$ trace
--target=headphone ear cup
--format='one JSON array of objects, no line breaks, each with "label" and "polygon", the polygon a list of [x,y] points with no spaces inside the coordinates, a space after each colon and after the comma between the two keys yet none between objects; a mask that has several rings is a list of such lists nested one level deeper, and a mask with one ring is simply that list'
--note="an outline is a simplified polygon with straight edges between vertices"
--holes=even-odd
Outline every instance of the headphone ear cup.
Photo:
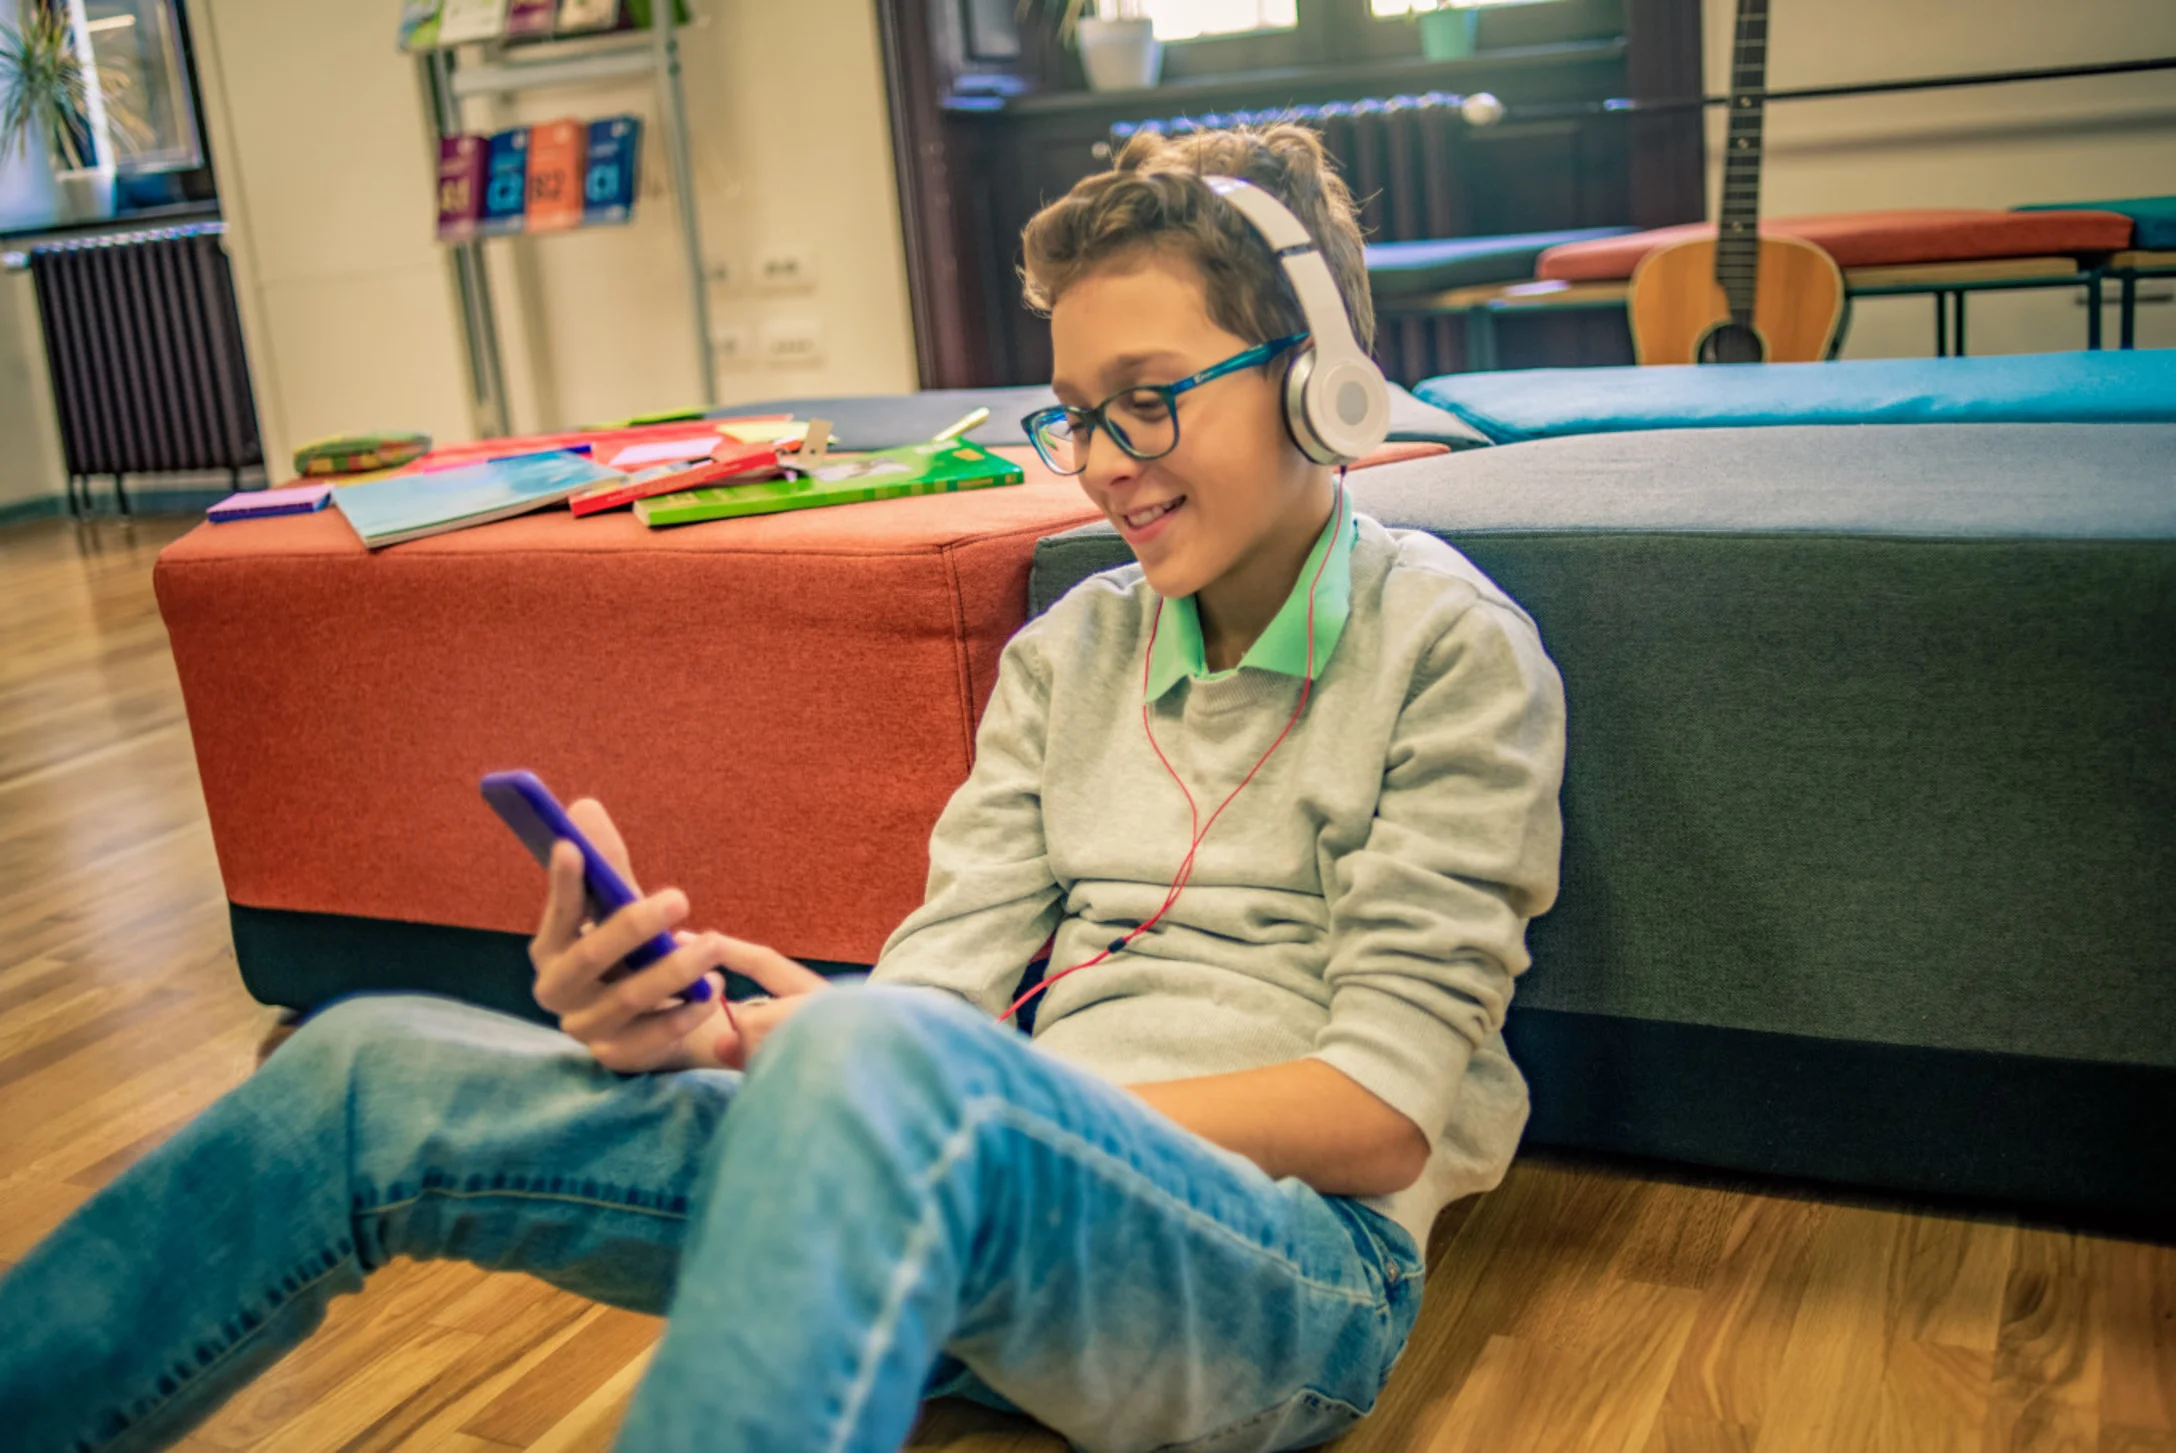
[{"label": "headphone ear cup", "polygon": [[1322,355],[1317,349],[1317,359],[1309,375],[1303,401],[1308,428],[1333,462],[1357,461],[1382,443],[1389,429],[1389,398],[1386,380],[1372,360],[1359,353]]},{"label": "headphone ear cup", "polygon": [[1308,385],[1314,374],[1317,355],[1311,345],[1296,352],[1286,370],[1283,387],[1285,420],[1288,432],[1295,444],[1307,458],[1318,464],[1337,465],[1348,461],[1321,438],[1311,415]]}]

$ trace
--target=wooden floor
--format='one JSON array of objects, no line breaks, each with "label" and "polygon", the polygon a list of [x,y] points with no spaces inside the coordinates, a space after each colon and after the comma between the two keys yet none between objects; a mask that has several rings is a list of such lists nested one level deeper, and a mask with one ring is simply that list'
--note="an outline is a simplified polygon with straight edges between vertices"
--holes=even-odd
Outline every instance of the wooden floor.
[{"label": "wooden floor", "polygon": [[[1424,1313],[1382,1410],[1339,1448],[1347,1453],[1614,1450],[1638,1453],[2019,1449],[2176,1453],[2176,1249],[1987,1216],[1940,1215],[1885,1201],[1527,1155],[1497,1192],[1453,1208],[1439,1227]],[[175,675],[148,584],[153,554],[180,526],[42,523],[0,528],[0,1267],[249,1070],[273,1016],[239,987]],[[198,1451],[605,1449],[661,1324],[466,1265],[398,1263],[335,1308],[321,1332],[213,1418],[185,1446]],[[932,1412],[914,1446],[993,1453],[1063,1446],[1030,1425],[948,1405]]]}]

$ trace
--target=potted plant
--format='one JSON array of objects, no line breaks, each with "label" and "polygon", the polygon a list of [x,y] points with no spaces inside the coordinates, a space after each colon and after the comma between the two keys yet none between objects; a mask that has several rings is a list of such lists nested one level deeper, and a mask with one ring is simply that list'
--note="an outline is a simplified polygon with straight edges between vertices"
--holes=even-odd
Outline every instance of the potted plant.
[{"label": "potted plant", "polygon": [[[1133,90],[1155,86],[1160,75],[1162,49],[1142,0],[1105,0],[1105,4],[1092,4],[1090,0],[1021,0],[1020,10],[1023,17],[1039,9],[1055,15],[1055,29],[1062,42],[1077,49],[1091,90],[1101,91]],[[1113,12],[1107,19],[1102,13],[1105,8]]]},{"label": "potted plant", "polygon": [[1433,60],[1462,59],[1474,55],[1478,16],[1474,0],[1415,0],[1410,13],[1418,26],[1423,56]]},{"label": "potted plant", "polygon": [[0,161],[42,146],[56,184],[55,220],[66,224],[112,216],[114,177],[110,135],[132,138],[144,128],[123,105],[128,81],[124,72],[87,62],[68,11],[51,0],[20,0],[16,26],[0,25]]}]

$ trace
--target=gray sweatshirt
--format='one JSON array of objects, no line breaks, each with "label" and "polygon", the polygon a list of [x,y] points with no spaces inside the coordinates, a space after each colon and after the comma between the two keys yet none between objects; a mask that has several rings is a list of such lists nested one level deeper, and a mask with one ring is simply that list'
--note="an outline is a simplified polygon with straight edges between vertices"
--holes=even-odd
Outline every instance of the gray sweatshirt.
[{"label": "gray sweatshirt", "polygon": [[[1416,1123],[1434,1144],[1425,1171],[1408,1190],[1369,1201],[1423,1244],[1440,1208],[1501,1181],[1528,1117],[1527,1088],[1500,1035],[1515,976],[1526,968],[1525,923],[1551,906],[1557,884],[1564,721],[1561,682],[1531,619],[1472,563],[1431,535],[1384,527],[1362,514],[1351,553],[1349,613],[1298,725],[1207,836],[1186,889],[1159,925],[1111,960],[1067,977],[1045,993],[1034,1027],[1038,1047],[1120,1085],[1240,1071],[1310,1057],[1326,1061]],[[1142,730],[1143,668],[1156,596],[1135,564],[1086,579],[1009,641],[978,737],[976,763],[933,830],[927,900],[888,938],[871,980],[949,989],[994,1017],[1006,1008],[1025,965],[1054,930],[1053,971],[1085,960],[1157,912],[1189,844],[1189,810]],[[1215,679],[1187,678],[1152,703],[1156,737],[1207,818],[1285,726],[1301,689],[1298,677],[1245,667]]]}]

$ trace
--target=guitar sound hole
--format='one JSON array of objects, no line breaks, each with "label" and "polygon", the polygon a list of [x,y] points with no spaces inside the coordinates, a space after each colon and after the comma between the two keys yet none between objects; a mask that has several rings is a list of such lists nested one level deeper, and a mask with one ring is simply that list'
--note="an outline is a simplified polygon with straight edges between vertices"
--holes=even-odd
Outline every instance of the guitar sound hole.
[{"label": "guitar sound hole", "polygon": [[1766,353],[1765,343],[1753,328],[1732,322],[1720,324],[1708,331],[1701,339],[1697,355],[1699,363],[1756,363],[1764,361]]}]

